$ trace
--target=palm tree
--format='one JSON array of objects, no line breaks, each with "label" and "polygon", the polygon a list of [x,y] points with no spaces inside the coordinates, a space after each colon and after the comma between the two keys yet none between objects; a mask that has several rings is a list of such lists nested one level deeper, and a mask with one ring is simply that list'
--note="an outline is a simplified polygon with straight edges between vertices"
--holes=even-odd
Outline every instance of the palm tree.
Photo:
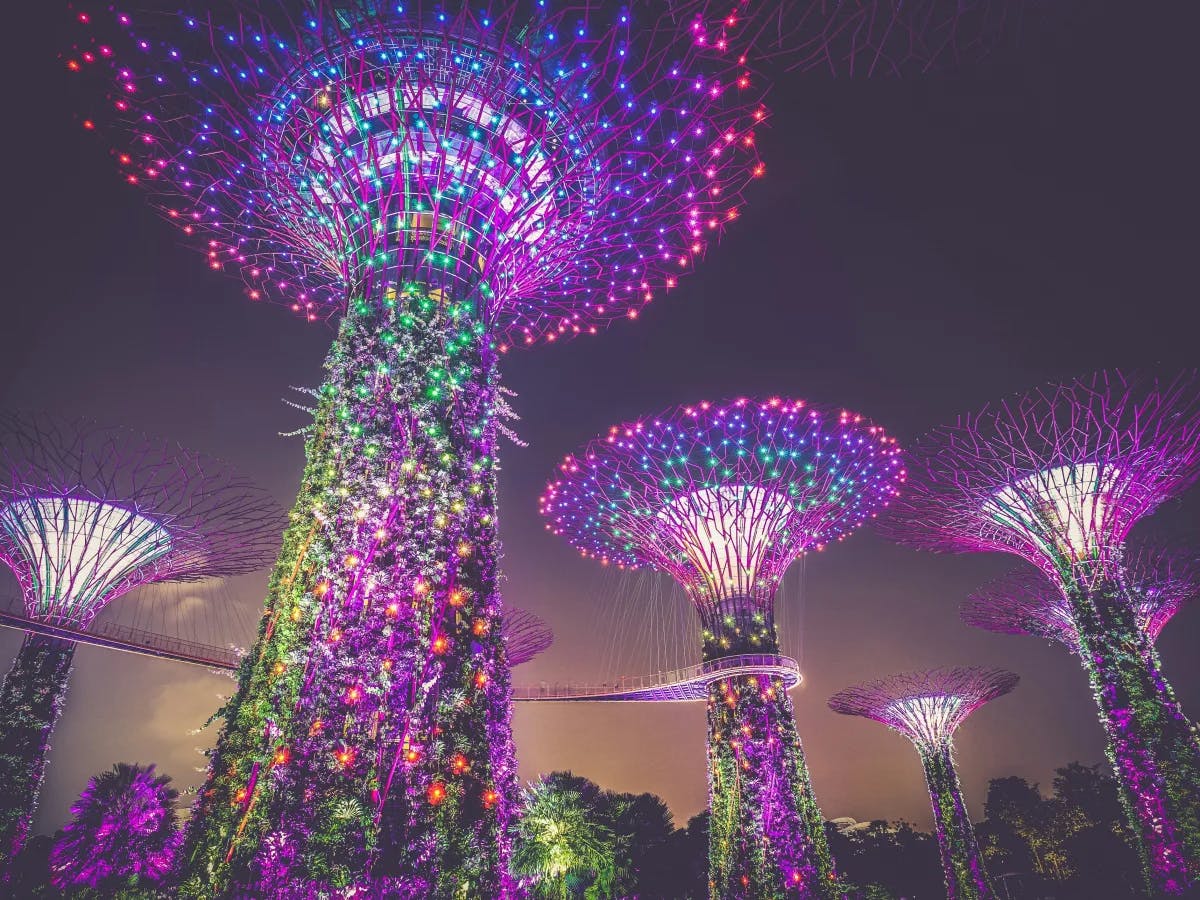
[{"label": "palm tree", "polygon": [[579,792],[548,780],[528,785],[524,792],[524,811],[517,828],[512,861],[513,872],[527,880],[534,897],[564,900],[583,891],[594,897],[609,894],[615,866],[616,843],[612,830],[602,822],[601,812]]},{"label": "palm tree", "polygon": [[125,884],[152,884],[162,879],[172,865],[177,836],[176,790],[170,786],[171,777],[155,774],[155,765],[116,763],[112,769],[93,777],[71,809],[73,820],[64,827],[51,852],[51,878],[55,886],[62,888],[70,885],[109,888]]},{"label": "palm tree", "polygon": [[669,892],[670,888],[662,881],[662,876],[674,876],[674,872],[662,872],[660,868],[666,846],[675,830],[671,813],[665,802],[658,796],[648,793],[638,794],[605,792],[608,815],[616,840],[616,856],[614,892],[621,897],[651,896],[657,887]]}]

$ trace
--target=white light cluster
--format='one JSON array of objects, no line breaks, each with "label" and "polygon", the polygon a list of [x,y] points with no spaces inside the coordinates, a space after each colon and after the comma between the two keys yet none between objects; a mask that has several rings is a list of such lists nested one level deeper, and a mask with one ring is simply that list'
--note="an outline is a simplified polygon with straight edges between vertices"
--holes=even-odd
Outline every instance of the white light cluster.
[{"label": "white light cluster", "polygon": [[906,735],[919,742],[930,744],[940,744],[948,740],[961,720],[963,701],[960,696],[940,694],[909,697],[893,701],[886,708],[885,713]]},{"label": "white light cluster", "polygon": [[1066,557],[1072,561],[1086,559],[1100,549],[1098,536],[1104,533],[1104,522],[1111,505],[1111,495],[1119,473],[1115,469],[1095,463],[1082,463],[1051,468],[1036,473],[999,490],[984,505],[984,510],[996,523],[1022,531],[1052,558]]},{"label": "white light cluster", "polygon": [[666,527],[664,537],[670,539],[712,586],[718,596],[747,596],[752,594],[768,552],[777,542],[791,515],[792,506],[787,496],[756,486],[709,487],[678,498],[659,511],[658,518]]},{"label": "white light cluster", "polygon": [[[325,141],[311,150],[317,171],[339,172],[343,157],[355,160],[360,186],[407,171],[430,184],[445,183],[447,171],[457,173],[457,180],[477,191],[481,184],[497,201],[499,208],[513,221],[503,230],[507,238],[532,244],[544,233],[544,222],[553,210],[554,171],[535,138],[520,122],[457,85],[419,86],[400,81],[395,88],[385,88],[337,100],[326,119]],[[336,179],[328,184],[312,183],[313,193],[322,204],[358,204],[360,199],[354,186]],[[406,114],[417,113],[431,121],[444,123],[435,129],[399,128]],[[497,159],[495,141],[503,143],[504,154]],[[448,114],[458,131],[445,126]],[[503,176],[503,181],[493,173],[492,166]]]},{"label": "white light cluster", "polygon": [[28,568],[31,591],[26,601],[29,614],[39,618],[84,626],[110,600],[128,588],[137,570],[168,554],[173,544],[169,531],[155,520],[114,504],[61,496],[31,498],[0,507],[0,526],[9,536],[10,542]]}]

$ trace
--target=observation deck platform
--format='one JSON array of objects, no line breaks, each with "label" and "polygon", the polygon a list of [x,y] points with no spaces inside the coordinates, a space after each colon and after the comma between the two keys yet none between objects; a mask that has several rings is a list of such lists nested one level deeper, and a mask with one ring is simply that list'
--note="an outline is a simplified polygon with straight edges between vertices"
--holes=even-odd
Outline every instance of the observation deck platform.
[{"label": "observation deck platform", "polygon": [[[686,668],[640,676],[624,676],[614,681],[592,684],[568,682],[513,686],[513,700],[519,702],[693,702],[707,700],[708,685],[727,677],[754,675],[781,679],[787,690],[797,686],[802,680],[798,663],[790,657],[765,654],[741,654],[727,657]],[[238,650],[210,645],[112,622],[96,621],[84,631],[30,619],[11,605],[6,609],[0,608],[0,626],[100,647],[220,670],[235,670],[242,660]]]}]

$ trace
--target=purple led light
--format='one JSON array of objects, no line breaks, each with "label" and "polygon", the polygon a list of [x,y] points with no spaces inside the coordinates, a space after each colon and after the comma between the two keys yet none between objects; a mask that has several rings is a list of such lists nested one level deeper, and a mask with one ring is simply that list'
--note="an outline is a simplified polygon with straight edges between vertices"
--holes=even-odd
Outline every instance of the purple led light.
[{"label": "purple led light", "polygon": [[151,193],[160,211],[202,246],[213,269],[240,269],[253,299],[275,298],[311,320],[344,312],[351,297],[381,294],[388,284],[421,282],[479,307],[502,348],[594,331],[611,320],[637,316],[646,304],[676,284],[740,210],[742,186],[762,170],[755,156],[753,130],[765,115],[748,73],[733,60],[704,59],[679,38],[677,21],[664,9],[617,13],[591,0],[558,10],[512,2],[483,12],[474,4],[434,16],[424,3],[359,6],[352,14],[326,3],[312,4],[312,26],[281,3],[231,4],[230,15],[146,14],[112,28],[100,15],[89,18],[68,68],[105,68],[113,86],[104,110],[87,121],[113,135],[126,179]]}]

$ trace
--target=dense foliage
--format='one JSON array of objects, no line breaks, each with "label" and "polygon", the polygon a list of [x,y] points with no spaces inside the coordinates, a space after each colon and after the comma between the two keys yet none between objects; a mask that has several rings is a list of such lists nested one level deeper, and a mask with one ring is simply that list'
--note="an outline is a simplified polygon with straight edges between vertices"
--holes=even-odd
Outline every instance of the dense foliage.
[{"label": "dense foliage", "polygon": [[615,835],[608,824],[612,810],[608,808],[605,795],[590,782],[561,772],[529,786],[524,792],[522,814],[518,824],[513,856],[513,869],[534,897],[567,898],[583,891],[586,896],[604,896],[613,894],[617,851]]},{"label": "dense foliage", "polygon": [[63,707],[74,654],[74,643],[27,633],[15,661],[0,687],[0,883],[6,882],[15,857],[19,855],[25,843],[35,811],[49,751],[49,738]]},{"label": "dense foliage", "polygon": [[57,887],[84,886],[111,890],[123,885],[154,884],[162,880],[171,868],[178,838],[176,804],[179,792],[170,786],[170,776],[156,774],[154,764],[144,767],[137,764],[117,763],[110,770],[93,777],[71,809],[73,818],[58,835],[50,855],[51,880]]},{"label": "dense foliage", "polygon": [[[677,829],[664,802],[657,795],[608,792],[586,778],[558,771],[527,787],[514,841],[513,866],[532,897],[577,900],[708,900],[709,815],[702,812]],[[1057,900],[1142,897],[1141,865],[1122,811],[1118,787],[1104,765],[1071,764],[1058,770],[1049,797],[1020,777],[994,778],[989,785],[984,820],[975,828],[999,895],[1024,900],[1053,896]],[[846,900],[940,900],[946,896],[935,838],[906,822],[838,820],[824,823],[829,845],[838,860]],[[12,896],[92,898],[122,896],[151,898],[163,892],[145,879],[115,879],[99,889],[76,885],[59,892],[51,883],[51,846],[59,860],[67,830],[56,837],[32,837],[13,872]]]},{"label": "dense foliage", "polygon": [[1010,872],[1026,876],[1026,881],[1043,883],[1060,900],[1115,896],[1137,897],[1143,889],[1136,843],[1123,814],[1118,784],[1103,765],[1085,766],[1076,762],[1057,770],[1052,795],[1044,798],[1037,786],[1015,776],[991,780],[985,808],[986,821],[976,829],[990,870],[998,877]]},{"label": "dense foliage", "polygon": [[509,722],[508,684],[496,580],[495,446],[498,412],[494,348],[471,309],[413,287],[386,291],[380,303],[361,302],[343,319],[309,432],[305,478],[274,577],[258,641],[241,668],[238,692],[224,710],[225,723],[182,855],[185,894],[210,897],[213,883],[276,896],[322,888],[332,893],[351,888],[367,874],[373,889],[399,896],[505,895],[507,836],[516,783]]}]

